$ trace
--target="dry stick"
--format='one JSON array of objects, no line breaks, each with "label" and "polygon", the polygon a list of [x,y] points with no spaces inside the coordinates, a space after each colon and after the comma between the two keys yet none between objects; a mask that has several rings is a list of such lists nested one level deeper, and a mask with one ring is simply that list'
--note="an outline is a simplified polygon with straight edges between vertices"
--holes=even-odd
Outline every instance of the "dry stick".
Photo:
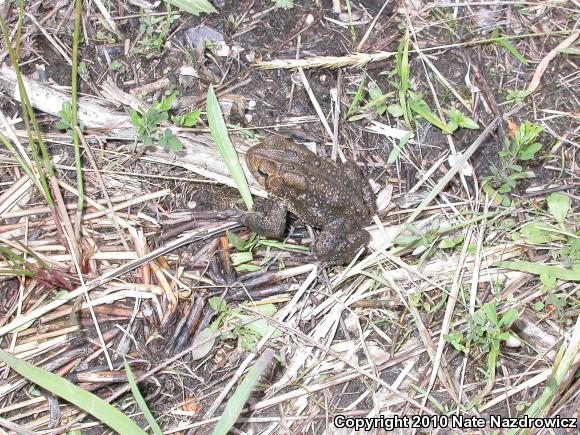
[{"label": "dry stick", "polygon": [[366,41],[370,35],[383,11],[386,7],[386,6],[390,4],[390,0],[386,0],[381,8],[373,20],[371,24],[361,39],[356,48],[356,51],[359,53]]},{"label": "dry stick", "polygon": [[4,211],[11,209],[22,197],[29,189],[33,183],[27,175],[23,175],[10,186],[0,197],[0,216],[6,219]]},{"label": "dry stick", "polygon": [[[149,378],[156,373],[186,355],[190,353],[197,348],[217,338],[225,332],[230,331],[239,326],[243,326],[252,322],[255,320],[251,319],[250,320],[242,322],[241,325],[237,325],[228,327],[199,340],[195,340],[193,344],[184,350],[178,353],[154,367],[136,379],[137,383]],[[50,434],[54,435],[70,431],[73,425],[83,420],[89,413],[83,412],[75,420],[68,423],[64,426],[51,431]],[[109,396],[103,399],[104,400],[109,403],[131,390],[131,386],[127,383],[126,385],[120,388],[115,392]],[[219,420],[219,417],[215,417],[214,421]]]},{"label": "dry stick", "polygon": [[411,223],[422,211],[443,189],[447,184],[463,166],[471,156],[491,133],[496,127],[500,120],[498,117],[492,121],[468,149],[464,151],[456,162],[454,166],[450,168],[448,172],[442,177],[435,187],[423,201],[419,205],[406,221],[406,223]]},{"label": "dry stick", "polygon": [[[390,52],[381,51],[373,53],[355,53],[344,56],[313,56],[309,58],[304,58],[296,60],[292,59],[277,59],[270,61],[259,61],[254,63],[254,66],[259,69],[282,69],[305,68],[330,68],[353,67],[361,67],[369,63],[383,60],[395,56],[396,52]],[[491,43],[503,40],[515,40],[533,37],[564,35],[572,34],[572,30],[563,30],[562,31],[531,33],[519,35],[514,35],[497,38],[490,38],[459,43],[422,48],[423,51],[438,51]],[[414,53],[416,50],[410,50],[409,53]]]},{"label": "dry stick", "polygon": [[[477,249],[474,261],[472,275],[472,279],[470,291],[469,309],[469,313],[471,316],[474,314],[477,295],[477,290],[479,283],[479,279],[481,267],[484,235],[487,227],[487,216],[489,209],[489,203],[487,195],[484,210],[484,218],[479,229],[479,234],[477,242]],[[460,388],[459,393],[460,399],[463,399],[463,389],[465,372],[467,367],[468,358],[465,354],[463,357],[463,362],[460,379]],[[478,412],[474,407],[472,412]],[[458,406],[458,413],[460,408]],[[464,399],[468,401],[467,398]]]},{"label": "dry stick", "polygon": [[[205,419],[211,418],[221,403],[249,365],[258,353],[266,344],[276,329],[272,327],[272,330],[265,334],[256,346],[256,350],[247,356],[245,360],[240,365],[228,383],[222,390],[220,394],[204,415]],[[279,314],[279,322],[283,322],[285,319],[291,312],[293,308],[316,277],[317,273],[317,267],[313,265],[311,272],[301,285],[299,289],[295,294],[292,299]]]},{"label": "dry stick", "polygon": [[9,420],[4,419],[0,417],[0,426],[2,426],[13,431],[18,434],[27,435],[34,435],[36,432],[29,431],[29,430]]},{"label": "dry stick", "polygon": [[[310,100],[314,107],[316,112],[320,119],[329,137],[333,138],[333,133],[319,104],[311,88],[302,68],[299,67],[298,70],[302,80],[304,86],[310,99]],[[339,147],[338,149],[338,153],[342,162],[345,162],[346,160],[342,151]]]},{"label": "dry stick", "polygon": [[[274,325],[276,330],[280,329],[286,332],[294,334],[299,338],[306,342],[308,345],[319,349],[351,368],[358,374],[366,377],[379,384],[393,394],[406,401],[414,405],[419,409],[428,414],[434,415],[435,413],[431,410],[411,397],[397,390],[378,376],[353,363],[335,351],[326,346],[321,344],[306,334],[286,326],[281,322],[279,320],[266,317],[263,319]],[[371,363],[370,368],[372,369],[376,369],[375,365]],[[251,311],[258,315],[259,311]],[[204,415],[204,418],[208,418],[212,415],[208,416]]]},{"label": "dry stick", "polygon": [[[405,9],[405,13],[407,20],[407,25],[410,30],[413,37],[413,41],[411,41],[416,52],[419,54],[428,84],[437,108],[438,114],[440,119],[444,120],[442,110],[435,90],[427,72],[425,58],[426,58],[419,46],[415,30],[406,8]],[[462,171],[460,171],[459,174],[463,187],[468,198],[470,199],[470,194],[466,179]],[[457,155],[457,151],[451,135],[446,135],[449,146],[453,155]],[[468,168],[470,164],[466,162]]]},{"label": "dry stick", "polygon": [[108,209],[110,213],[110,217],[122,243],[126,251],[130,251],[130,249],[125,238],[124,234],[121,230],[119,221],[116,214],[113,210],[113,205],[101,175],[98,169],[91,147],[86,141],[79,127],[75,126],[79,138],[82,143],[89,161],[95,172],[98,183],[100,186],[104,197],[109,208]]},{"label": "dry stick", "polygon": [[[75,251],[71,249],[71,258],[81,284],[80,288],[85,296],[93,322],[101,347],[110,370],[114,369],[99,323],[90,298],[78,258]],[[68,243],[72,246],[73,242],[70,238],[70,234],[64,233]]]},{"label": "dry stick", "polygon": [[[432,369],[431,377],[422,403],[425,404],[433,388],[440,369],[443,353],[446,343],[444,336],[449,333],[451,321],[457,300],[457,296],[461,287],[461,277],[472,233],[471,227],[469,227],[466,233],[461,254],[453,281],[445,312],[438,343],[435,358]],[[451,389],[450,393],[459,405],[459,398],[455,389]],[[450,378],[448,378],[449,383],[449,387],[455,387]]]},{"label": "dry stick", "polygon": [[166,196],[172,192],[168,189],[165,189],[160,191],[130,199],[119,204],[113,206],[112,209],[105,209],[101,211],[92,212],[84,215],[82,220],[86,221],[94,219],[110,214],[111,210],[115,212],[128,207],[154,199]]},{"label": "dry stick", "polygon": [[56,50],[64,59],[69,65],[72,65],[72,60],[59,44],[44,28],[36,19],[32,14],[26,13],[25,14],[36,26],[43,34],[47,39],[54,47]]},{"label": "dry stick", "polygon": [[[105,212],[110,211],[102,205],[107,203],[106,199],[93,200],[90,196],[86,196],[85,199],[87,203],[96,209],[96,211],[101,211]],[[80,195],[78,189],[59,179],[59,185],[65,190],[76,196]],[[122,201],[131,201],[132,196],[128,194],[120,195],[111,198],[111,202],[118,204]],[[76,208],[76,204],[66,204],[67,209]],[[121,226],[127,227],[128,225],[124,220]],[[40,211],[43,208],[39,208]]]},{"label": "dry stick", "polygon": [[[430,332],[425,325],[417,308],[412,304],[406,302],[410,297],[410,293],[406,292],[396,284],[396,282],[389,275],[382,265],[380,265],[383,276],[387,283],[396,291],[404,306],[412,315],[417,326],[418,331],[432,364],[435,365],[436,358],[436,354]],[[454,400],[457,400],[457,396],[453,387],[450,376],[447,370],[445,368],[438,374],[441,382],[447,389]]]},{"label": "dry stick", "polygon": [[339,68],[337,76],[336,91],[332,90],[330,91],[333,109],[332,111],[333,115],[333,134],[332,136],[333,146],[331,154],[331,160],[336,161],[339,146],[338,141],[338,135],[340,116],[340,105],[342,90],[342,84],[343,70]]},{"label": "dry stick", "polygon": [[[206,230],[199,230],[183,236],[153,251],[141,258],[132,261],[108,272],[86,284],[86,292],[98,287],[118,277],[172,250],[191,242],[195,240],[201,240],[229,229],[237,227],[240,224],[229,222]],[[82,286],[67,294],[61,299],[55,300],[21,317],[14,319],[11,323],[0,328],[0,337],[25,324],[33,321],[43,315],[65,304],[71,300],[84,294],[85,290]]]}]

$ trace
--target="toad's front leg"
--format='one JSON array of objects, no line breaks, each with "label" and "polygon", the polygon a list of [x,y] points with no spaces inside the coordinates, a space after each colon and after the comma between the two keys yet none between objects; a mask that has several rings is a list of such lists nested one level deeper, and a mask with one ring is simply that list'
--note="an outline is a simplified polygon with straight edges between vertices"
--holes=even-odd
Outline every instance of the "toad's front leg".
[{"label": "toad's front leg", "polygon": [[351,261],[360,248],[368,244],[370,240],[370,234],[365,230],[360,228],[356,228],[349,231],[343,220],[337,220],[326,227],[321,231],[316,240],[314,247],[314,252],[319,261],[328,265],[335,265],[344,264]]},{"label": "toad's front leg", "polygon": [[254,206],[251,211],[243,213],[240,219],[240,223],[261,235],[268,238],[280,239],[283,237],[286,225],[287,210],[283,203],[279,201],[265,201]]}]

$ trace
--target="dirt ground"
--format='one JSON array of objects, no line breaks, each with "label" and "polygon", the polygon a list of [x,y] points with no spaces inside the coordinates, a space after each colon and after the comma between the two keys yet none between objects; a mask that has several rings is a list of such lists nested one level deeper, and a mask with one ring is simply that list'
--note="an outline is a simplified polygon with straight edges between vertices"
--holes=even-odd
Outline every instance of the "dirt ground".
[{"label": "dirt ground", "polygon": [[[161,2],[155,9],[142,9],[152,1],[106,1],[107,15],[93,2],[83,2],[79,50],[79,94],[81,107],[98,98],[98,116],[84,118],[81,158],[86,198],[82,221],[68,240],[64,204],[74,228],[78,187],[72,131],[61,127],[63,106],[49,104],[71,94],[74,1],[27,1],[18,51],[21,74],[49,90],[35,111],[64,203],[55,206],[30,182],[12,146],[0,145],[0,336],[2,348],[113,403],[142,428],[150,427],[128,386],[122,357],[126,357],[149,409],[164,433],[209,433],[232,401],[245,407],[230,433],[353,433],[337,423],[336,416],[375,417],[434,415],[430,421],[415,420],[417,432],[462,433],[469,431],[435,417],[459,415],[484,421],[483,433],[494,433],[489,416],[579,418],[580,267],[579,222],[578,2],[515,2],[339,1],[341,13],[333,12],[333,1],[215,1],[216,12],[194,16]],[[264,138],[275,134],[305,145],[323,158],[354,160],[369,179],[378,199],[378,215],[364,225],[371,232],[371,244],[352,265],[325,266],[312,261],[311,249],[320,229],[307,227],[298,216],[290,216],[284,242],[261,239],[237,222],[245,206],[214,145],[206,100],[210,84],[215,89],[230,137],[240,155]],[[77,428],[84,433],[108,433],[111,429],[50,389],[8,370],[0,383],[0,427],[11,433],[61,433]],[[14,69],[4,42],[0,46],[0,134],[33,155],[15,82],[5,71]],[[173,93],[176,97],[156,131],[171,130],[184,146],[178,153],[167,150],[153,131],[142,135],[128,114],[146,112]],[[0,10],[14,44],[18,19],[18,6],[6,1]],[[247,400],[237,396],[251,366],[262,371]],[[101,114],[120,116],[126,124],[95,124]],[[202,111],[193,125],[178,125],[177,116]],[[267,193],[248,177],[259,204]],[[82,286],[86,286],[95,308],[88,310]],[[368,433],[390,433],[386,425]],[[152,147],[143,145],[146,135],[153,137]],[[577,433],[562,426],[553,433]],[[456,163],[469,152],[468,165]],[[461,124],[449,132],[451,119]]]}]

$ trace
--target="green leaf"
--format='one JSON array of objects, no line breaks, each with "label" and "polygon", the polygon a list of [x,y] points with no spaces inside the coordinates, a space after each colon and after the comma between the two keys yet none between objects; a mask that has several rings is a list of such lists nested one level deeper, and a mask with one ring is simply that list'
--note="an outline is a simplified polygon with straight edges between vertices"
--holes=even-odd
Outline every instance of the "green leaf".
[{"label": "green leaf", "polygon": [[580,270],[571,270],[556,266],[552,266],[523,261],[508,261],[504,262],[501,262],[499,266],[506,269],[519,271],[539,275],[546,273],[558,279],[569,281],[580,281]]},{"label": "green leaf", "polygon": [[292,9],[294,6],[293,0],[272,0],[272,2],[274,2],[276,7],[282,9],[289,10],[287,9]]},{"label": "green leaf", "polygon": [[470,129],[479,129],[478,124],[469,117],[465,115],[455,107],[445,111],[451,120],[450,122],[454,122],[459,127]]},{"label": "green leaf", "polygon": [[240,251],[244,251],[246,247],[246,242],[236,234],[228,230],[226,230],[226,236],[228,240],[229,244],[231,244],[236,250]]},{"label": "green leaf", "polygon": [[543,130],[543,126],[527,121],[521,125],[517,128],[516,133],[514,137],[514,143],[518,151],[522,149],[527,145],[535,141]]},{"label": "green leaf", "polygon": [[490,303],[485,303],[482,308],[487,318],[495,324],[496,322],[497,324],[497,314],[495,305]]},{"label": "green leaf", "polygon": [[562,53],[573,55],[580,55],[580,49],[572,47],[569,47],[565,48],[559,49],[559,52]]},{"label": "green leaf", "polygon": [[513,308],[504,313],[503,315],[498,323],[498,326],[509,326],[518,318],[519,314],[518,310],[517,310]]},{"label": "green leaf", "polygon": [[125,370],[127,375],[128,382],[134,397],[138,405],[152,430],[155,435],[163,435],[163,432],[157,423],[140,392],[136,382],[133,374],[127,361],[125,357],[123,357]]},{"label": "green leaf", "polygon": [[453,120],[451,120],[447,122],[447,129],[451,132],[455,132],[459,127],[459,125]]},{"label": "green leaf", "polygon": [[565,220],[570,210],[570,198],[565,194],[556,192],[548,195],[547,199],[548,209],[550,213],[555,218],[558,223],[562,224]]},{"label": "green leaf", "polygon": [[213,5],[207,0],[164,0],[168,3],[182,10],[195,16],[197,16],[201,13],[212,13],[217,12]]},{"label": "green leaf", "polygon": [[248,251],[244,251],[246,252],[238,252],[230,254],[231,259],[234,266],[241,265],[239,264],[247,263],[253,260],[253,257],[252,252]]},{"label": "green leaf", "polygon": [[213,297],[208,300],[209,307],[210,306],[214,311],[219,312],[223,312],[227,311],[227,303],[223,298],[219,297]]},{"label": "green leaf", "polygon": [[11,368],[22,376],[41,387],[60,397],[92,415],[98,420],[107,425],[117,432],[123,434],[133,434],[146,435],[146,432],[138,426],[123,413],[97,396],[75,385],[67,380],[18,358],[3,350],[0,350],[0,358]]},{"label": "green leaf", "polygon": [[409,91],[409,95],[411,96],[411,100],[409,104],[410,109],[430,123],[442,130],[443,132],[448,134],[452,133],[447,126],[447,124],[440,120],[429,108],[426,102],[417,94]]},{"label": "green leaf", "polygon": [[553,275],[545,273],[540,274],[540,281],[541,281],[543,285],[543,289],[542,289],[544,293],[555,288],[557,284],[557,280]]},{"label": "green leaf", "polygon": [[354,97],[347,111],[346,117],[349,118],[355,111],[355,109],[358,105],[362,99],[364,95],[364,90],[366,82],[367,75],[363,72],[361,80]]},{"label": "green leaf", "polygon": [[269,365],[273,357],[273,351],[267,348],[254,366],[252,366],[232,396],[228,401],[221,417],[211,435],[226,435],[233,426],[238,418],[246,402],[262,374]]},{"label": "green leaf", "polygon": [[527,243],[535,245],[539,245],[551,243],[555,241],[559,241],[566,240],[566,237],[561,234],[561,230],[554,226],[534,221],[526,224],[522,227],[520,233]]},{"label": "green leaf", "polygon": [[536,152],[540,150],[542,146],[541,144],[536,142],[529,145],[523,148],[518,154],[518,158],[525,161],[530,160],[534,158]]},{"label": "green leaf", "polygon": [[392,104],[387,106],[387,112],[392,116],[396,118],[398,118],[404,115],[404,112],[401,107],[400,104]]},{"label": "green leaf", "polygon": [[195,337],[194,344],[199,344],[191,350],[191,355],[193,360],[199,360],[203,358],[209,354],[215,344],[216,338],[214,335],[218,329],[218,321],[211,323],[211,325],[204,329]]},{"label": "green leaf", "polygon": [[207,108],[207,115],[210,132],[220,154],[241,195],[248,210],[252,209],[253,203],[251,193],[236,151],[229,138],[228,132],[223,118],[219,104],[212,86],[210,85],[208,91],[206,104]]},{"label": "green leaf", "polygon": [[182,122],[181,125],[187,127],[191,127],[196,124],[201,114],[201,111],[202,110],[198,109],[192,112],[191,112],[184,117]]},{"label": "green leaf", "polygon": [[492,38],[498,38],[490,42],[502,46],[507,50],[523,64],[527,66],[527,61],[524,57],[511,43],[508,38],[500,38],[500,29],[496,27],[492,33]]},{"label": "green leaf", "polygon": [[393,148],[389,154],[387,162],[387,164],[391,164],[395,162],[400,154],[402,150],[412,136],[412,132],[407,132],[404,137],[400,140],[398,145],[394,145]]}]

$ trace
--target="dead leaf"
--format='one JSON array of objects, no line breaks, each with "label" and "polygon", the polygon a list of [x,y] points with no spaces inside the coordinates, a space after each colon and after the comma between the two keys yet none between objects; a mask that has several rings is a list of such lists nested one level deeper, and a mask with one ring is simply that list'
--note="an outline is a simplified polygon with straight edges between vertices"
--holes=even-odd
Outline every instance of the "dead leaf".
[{"label": "dead leaf", "polygon": [[517,124],[510,120],[508,120],[508,134],[511,140],[513,140],[514,139],[517,128]]},{"label": "dead leaf", "polygon": [[549,52],[546,56],[538,65],[532,79],[529,84],[527,89],[530,93],[535,91],[538,87],[540,83],[541,79],[549,64],[560,52],[560,50],[570,47],[576,40],[580,36],[580,32],[575,32],[565,39],[559,45]]}]

